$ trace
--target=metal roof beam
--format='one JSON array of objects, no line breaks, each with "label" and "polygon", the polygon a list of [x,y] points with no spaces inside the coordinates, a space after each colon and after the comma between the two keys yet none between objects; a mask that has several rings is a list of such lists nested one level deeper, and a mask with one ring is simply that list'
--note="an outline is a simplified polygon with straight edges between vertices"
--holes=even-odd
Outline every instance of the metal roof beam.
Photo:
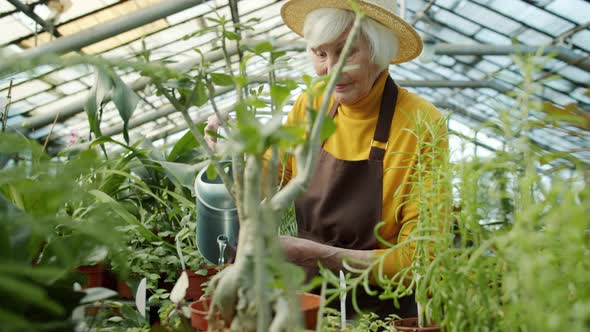
[{"label": "metal roof beam", "polygon": [[[0,13],[0,18],[1,18],[15,14],[21,11],[17,8],[15,9],[13,9]],[[36,6],[40,4],[45,4],[50,0],[40,0],[36,2],[27,1],[29,2],[28,5],[30,8],[34,8]]]},{"label": "metal roof beam", "polygon": [[[434,47],[435,54],[452,56],[465,55],[481,56],[490,55],[511,55],[523,53],[530,54],[535,54],[541,50],[541,55],[556,54],[556,58],[569,64],[580,68],[586,71],[590,71],[590,57],[577,53],[566,47],[552,46],[531,46],[521,45],[517,46],[507,45],[479,44],[458,44],[436,43]],[[290,47],[291,50],[306,51],[306,44],[302,41],[275,41],[275,47]],[[254,40],[248,41],[254,43]]]},{"label": "metal roof beam", "polygon": [[[29,49],[19,54],[18,60],[31,60],[49,54],[62,54],[79,50],[84,47],[139,27],[200,4],[205,0],[176,0],[174,1],[163,1],[155,5],[137,11],[133,13],[116,18],[107,22],[79,32],[75,34],[63,37],[35,48]],[[10,69],[11,63],[5,63],[0,66],[0,73]]]},{"label": "metal roof beam", "polygon": [[[487,45],[480,44],[470,45],[442,44],[436,44],[435,49],[436,54],[459,55],[504,55],[516,53],[517,51],[524,52],[536,52],[540,47],[522,47]],[[23,121],[20,126],[29,129],[36,129],[52,123],[56,118],[60,121],[68,118],[82,111],[86,100],[86,96],[82,96],[66,106],[54,110],[48,111],[43,114]],[[430,87],[434,88],[438,87],[459,88],[488,88],[503,92],[510,88],[496,81],[482,80],[484,81],[460,81],[438,80],[423,81],[413,80],[407,80],[398,82],[403,86],[414,87]],[[284,41],[276,41],[274,47],[292,51],[305,51],[306,47],[304,42]],[[173,65],[172,68],[179,71],[186,71],[200,63],[200,57],[195,58]],[[141,90],[150,83],[149,79],[144,77],[131,84],[131,88],[135,90]],[[206,55],[207,61],[212,62],[222,59],[223,55],[221,51],[215,51]],[[253,45],[261,41],[257,40],[244,40],[243,44]],[[236,54],[235,46],[229,45],[229,54]],[[556,51],[553,49],[565,49],[557,47],[544,48],[546,52]],[[105,102],[109,100],[107,96]]]},{"label": "metal roof beam", "polygon": [[9,4],[10,3],[27,16],[34,20],[38,24],[42,26],[44,30],[56,37],[60,37],[63,35],[56,30],[54,26],[40,17],[34,12],[33,8],[28,5],[24,4],[18,0],[8,0]]},{"label": "metal roof beam", "polygon": [[564,47],[549,46],[545,47],[541,46],[532,46],[520,45],[516,46],[508,45],[470,44],[443,44],[439,43],[434,46],[435,50],[435,54],[456,56],[459,55],[471,55],[475,56],[496,55],[531,54],[535,54],[541,50],[541,55],[556,54],[556,58],[569,64],[577,67],[586,71],[590,71],[590,57],[575,52],[568,48]]},{"label": "metal roof beam", "polygon": [[[402,86],[407,87],[447,87],[480,88],[493,88],[493,82],[487,81],[454,81],[436,80],[432,81],[402,80],[395,81]],[[157,111],[142,115],[138,117],[133,117],[129,123],[129,129],[133,129],[149,122],[151,122],[173,113],[177,110],[171,105],[167,104],[158,109]],[[113,127],[103,130],[103,135],[108,136],[112,136],[120,134],[123,132],[123,125],[120,124]],[[218,97],[227,93],[233,90],[231,87],[227,87],[217,90],[215,96]],[[196,122],[204,121],[213,111],[202,113],[197,119]],[[264,77],[259,78],[255,77],[249,82],[254,83],[262,83],[267,82],[268,79]],[[437,103],[437,106],[447,108],[451,105],[447,103]],[[222,111],[227,112],[231,111],[231,107],[227,107]],[[452,108],[456,108],[454,104]]]},{"label": "metal roof beam", "polygon": [[[43,114],[25,120],[18,124],[13,125],[16,126],[23,127],[31,130],[36,129],[51,124],[57,117],[57,121],[62,121],[83,111],[88,96],[84,95],[77,98],[69,104],[65,106],[56,107],[55,109],[49,110]],[[197,65],[201,62],[200,57],[195,56],[194,58],[169,66],[174,70],[184,72],[189,70]],[[134,90],[143,90],[151,81],[148,77],[143,77],[128,85]],[[217,61],[223,58],[223,51],[217,50],[206,55],[206,61],[211,62]],[[235,46],[229,46],[228,49],[231,55],[236,53]],[[104,101],[105,103],[111,100],[111,95],[106,95]]]}]

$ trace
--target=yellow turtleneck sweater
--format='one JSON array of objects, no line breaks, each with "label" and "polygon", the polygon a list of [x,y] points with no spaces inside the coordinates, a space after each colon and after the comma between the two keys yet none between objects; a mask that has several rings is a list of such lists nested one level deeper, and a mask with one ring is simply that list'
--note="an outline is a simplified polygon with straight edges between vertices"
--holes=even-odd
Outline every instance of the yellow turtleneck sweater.
[{"label": "yellow turtleneck sweater", "polygon": [[[385,224],[379,231],[380,236],[389,242],[394,244],[405,240],[411,227],[404,227],[401,234],[402,226],[409,221],[417,219],[418,213],[416,204],[407,200],[412,188],[409,184],[413,171],[414,157],[418,151],[417,138],[410,132],[415,130],[418,117],[433,125],[441,120],[441,114],[432,104],[407,90],[398,86],[398,98],[389,137],[389,143],[383,163],[384,174],[383,185],[382,220]],[[337,126],[336,132],[325,141],[324,149],[336,158],[346,160],[364,160],[368,158],[381,104],[381,98],[388,72],[384,71],[378,78],[369,94],[352,105],[340,105],[334,120]],[[398,251],[393,251],[386,256],[383,272],[392,277],[400,268],[409,264],[411,252],[404,251],[403,255]],[[303,93],[296,101],[287,119],[287,124],[293,124],[305,120],[308,95]],[[286,181],[296,174],[296,162],[292,156],[286,166]],[[439,146],[448,148],[446,137],[446,127],[440,131],[441,138]],[[387,247],[380,243],[380,247],[374,250],[374,255],[384,255]],[[323,96],[312,101],[313,109],[318,110],[321,106]],[[330,103],[330,110],[334,99]]]}]

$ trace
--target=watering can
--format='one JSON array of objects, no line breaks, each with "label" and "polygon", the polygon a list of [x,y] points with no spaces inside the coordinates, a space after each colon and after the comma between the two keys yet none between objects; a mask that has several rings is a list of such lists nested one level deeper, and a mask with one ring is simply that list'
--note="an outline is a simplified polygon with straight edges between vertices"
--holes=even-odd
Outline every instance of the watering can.
[{"label": "watering can", "polygon": [[[239,223],[237,209],[232,198],[221,179],[217,174],[215,178],[210,179],[206,173],[207,167],[204,167],[198,174],[195,181],[195,190],[197,199],[196,228],[196,239],[197,247],[202,256],[212,264],[222,265],[227,262],[227,254],[226,249],[230,246],[236,248],[239,231]],[[220,163],[225,173],[232,177],[231,166],[231,162],[224,161]]]}]

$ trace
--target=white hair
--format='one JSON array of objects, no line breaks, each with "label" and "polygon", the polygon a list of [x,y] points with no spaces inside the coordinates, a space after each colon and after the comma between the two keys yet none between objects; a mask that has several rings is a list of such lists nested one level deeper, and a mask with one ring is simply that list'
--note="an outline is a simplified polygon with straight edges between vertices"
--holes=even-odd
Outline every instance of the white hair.
[{"label": "white hair", "polygon": [[[343,9],[333,8],[319,8],[307,14],[304,23],[303,33],[307,44],[308,50],[333,41],[340,37],[345,31],[352,27],[356,15],[351,11]],[[389,29],[380,23],[369,17],[366,17],[361,23],[361,34],[367,39],[370,49],[372,62],[378,66],[380,70],[387,68],[391,61],[397,54],[399,42],[397,36]]]}]

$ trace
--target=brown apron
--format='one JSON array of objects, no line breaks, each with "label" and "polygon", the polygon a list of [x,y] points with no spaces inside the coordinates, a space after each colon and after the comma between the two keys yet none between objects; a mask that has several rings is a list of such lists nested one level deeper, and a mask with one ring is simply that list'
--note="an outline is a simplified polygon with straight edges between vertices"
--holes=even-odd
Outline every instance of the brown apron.
[{"label": "brown apron", "polygon": [[[322,148],[308,190],[295,202],[296,216],[300,237],[341,248],[360,250],[378,249],[377,242],[373,232],[375,227],[382,219],[383,161],[386,150],[376,146],[371,142],[369,159],[353,161],[337,159]],[[373,140],[381,142],[387,146],[398,93],[397,87],[392,79],[388,77],[385,85],[379,114]],[[392,301],[375,303],[376,298],[370,298],[366,295],[359,298],[359,304],[370,310],[386,309],[383,315],[393,311]],[[333,118],[337,112],[339,104],[335,102],[329,114]],[[356,290],[361,294],[361,289]]]}]

